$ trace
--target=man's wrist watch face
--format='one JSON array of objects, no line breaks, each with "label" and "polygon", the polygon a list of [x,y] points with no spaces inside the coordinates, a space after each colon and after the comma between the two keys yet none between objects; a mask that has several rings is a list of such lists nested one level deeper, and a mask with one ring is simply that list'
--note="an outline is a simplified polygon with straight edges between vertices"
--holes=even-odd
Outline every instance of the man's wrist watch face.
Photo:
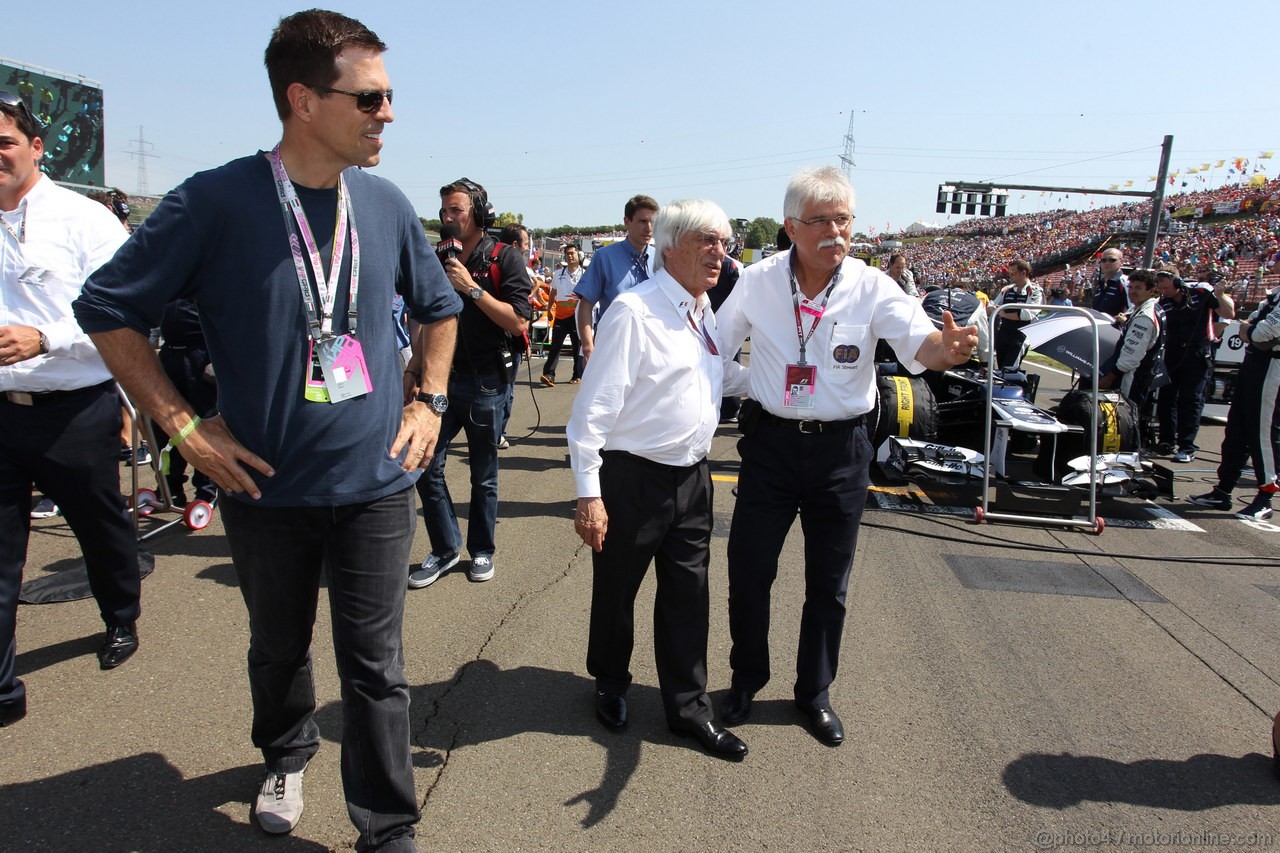
[{"label": "man's wrist watch face", "polygon": [[469,292],[469,295],[472,300],[479,300],[483,294],[483,289],[477,286],[472,288]]},{"label": "man's wrist watch face", "polygon": [[416,397],[417,401],[427,404],[432,410],[438,414],[443,414],[448,408],[449,402],[447,396],[443,394],[433,394],[419,393]]}]

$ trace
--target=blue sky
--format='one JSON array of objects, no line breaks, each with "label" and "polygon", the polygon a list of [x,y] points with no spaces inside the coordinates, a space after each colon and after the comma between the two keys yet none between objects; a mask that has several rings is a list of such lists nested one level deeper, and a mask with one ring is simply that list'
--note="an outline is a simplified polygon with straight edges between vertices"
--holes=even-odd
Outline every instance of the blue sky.
[{"label": "blue sky", "polygon": [[[779,219],[787,177],[804,165],[839,163],[852,113],[858,229],[900,228],[916,220],[947,221],[933,212],[937,184],[957,179],[1100,187],[1133,179],[1135,189],[1150,189],[1164,134],[1175,135],[1173,169],[1280,149],[1280,117],[1273,91],[1274,63],[1268,64],[1278,7],[1262,0],[1219,5],[1184,2],[969,3],[760,2],[534,3],[441,4],[387,0],[379,4],[335,2],[328,7],[359,18],[387,42],[396,113],[377,173],[398,183],[425,217],[436,213],[439,186],[464,175],[486,185],[496,210],[520,212],[533,227],[617,222],[626,197],[642,191],[662,200],[711,197],[733,217]],[[129,152],[141,128],[156,157],[147,159],[149,188],[160,193],[197,171],[274,144],[280,133],[260,58],[278,18],[304,7],[268,1],[70,3],[56,3],[57,16],[28,15],[29,31],[9,16],[0,55],[103,82],[107,107],[107,181],[134,192],[139,168]],[[1059,201],[1015,192],[1010,212],[1029,212]],[[1069,206],[1114,203],[1096,196],[1072,199]],[[1265,162],[1271,176],[1280,174],[1279,159]]]}]

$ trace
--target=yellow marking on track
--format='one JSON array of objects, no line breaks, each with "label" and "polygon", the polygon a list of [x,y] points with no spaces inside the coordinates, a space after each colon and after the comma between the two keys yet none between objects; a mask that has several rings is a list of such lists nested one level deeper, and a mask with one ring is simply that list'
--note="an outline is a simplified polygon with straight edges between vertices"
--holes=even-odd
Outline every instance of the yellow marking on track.
[{"label": "yellow marking on track", "polygon": [[896,495],[909,496],[913,491],[910,485],[901,487],[881,486],[870,486],[869,491]]},{"label": "yellow marking on track", "polygon": [[734,475],[720,474],[713,474],[711,477],[712,480],[718,482],[727,482],[736,483],[738,480],[738,476]]}]

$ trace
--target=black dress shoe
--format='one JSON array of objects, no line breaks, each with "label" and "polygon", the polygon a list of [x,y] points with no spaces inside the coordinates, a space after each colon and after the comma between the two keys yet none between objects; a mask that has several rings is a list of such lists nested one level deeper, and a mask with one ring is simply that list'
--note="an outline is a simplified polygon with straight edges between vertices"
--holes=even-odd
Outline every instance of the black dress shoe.
[{"label": "black dress shoe", "polygon": [[812,734],[820,741],[831,746],[838,746],[844,741],[844,732],[841,720],[830,706],[818,708],[800,708],[808,715],[809,728]]},{"label": "black dress shoe", "polygon": [[670,726],[671,731],[677,735],[697,739],[708,753],[714,756],[731,760],[742,760],[748,752],[747,744],[731,732],[710,721],[692,727],[686,726]]},{"label": "black dress shoe", "polygon": [[750,715],[754,693],[748,691],[731,688],[724,697],[721,706],[721,718],[726,725],[734,726],[745,722]]},{"label": "black dress shoe", "polygon": [[4,727],[17,722],[25,717],[27,712],[27,706],[25,694],[22,698],[4,702],[0,702],[0,727]]},{"label": "black dress shoe", "polygon": [[127,626],[115,626],[107,628],[105,641],[98,654],[101,669],[108,670],[119,666],[135,653],[139,645],[135,623]]},{"label": "black dress shoe", "polygon": [[601,723],[608,728],[616,730],[624,728],[628,721],[627,703],[625,697],[621,694],[596,690],[596,716]]}]

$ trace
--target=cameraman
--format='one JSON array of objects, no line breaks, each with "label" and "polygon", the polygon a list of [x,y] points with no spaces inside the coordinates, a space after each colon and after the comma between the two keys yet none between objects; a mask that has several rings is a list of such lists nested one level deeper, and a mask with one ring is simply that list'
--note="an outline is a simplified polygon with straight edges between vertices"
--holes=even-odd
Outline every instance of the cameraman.
[{"label": "cameraman", "polygon": [[461,429],[466,432],[471,479],[471,495],[466,546],[472,560],[467,576],[476,583],[493,578],[497,513],[498,453],[509,386],[514,380],[513,338],[521,339],[533,314],[530,302],[531,285],[523,255],[516,247],[498,244],[485,230],[494,224],[494,215],[483,187],[463,177],[441,189],[442,242],[436,247],[451,285],[463,297],[464,307],[459,319],[458,338],[448,384],[447,401],[432,401],[433,406],[442,416],[439,437],[431,464],[416,483],[432,552],[408,577],[409,588],[425,588],[458,563],[463,542],[456,513],[444,479],[448,445]]}]

